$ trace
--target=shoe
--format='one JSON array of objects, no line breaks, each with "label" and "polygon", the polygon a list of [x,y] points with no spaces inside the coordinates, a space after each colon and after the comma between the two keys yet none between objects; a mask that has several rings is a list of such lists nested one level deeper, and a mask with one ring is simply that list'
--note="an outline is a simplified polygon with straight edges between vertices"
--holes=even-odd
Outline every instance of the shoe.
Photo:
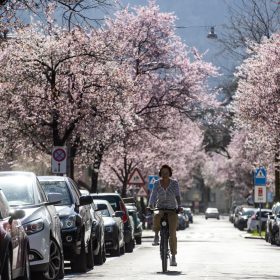
[{"label": "shoe", "polygon": [[159,236],[157,235],[155,235],[154,240],[152,244],[154,246],[159,245]]},{"label": "shoe", "polygon": [[170,263],[170,266],[177,266],[177,264],[175,256],[172,256]]}]

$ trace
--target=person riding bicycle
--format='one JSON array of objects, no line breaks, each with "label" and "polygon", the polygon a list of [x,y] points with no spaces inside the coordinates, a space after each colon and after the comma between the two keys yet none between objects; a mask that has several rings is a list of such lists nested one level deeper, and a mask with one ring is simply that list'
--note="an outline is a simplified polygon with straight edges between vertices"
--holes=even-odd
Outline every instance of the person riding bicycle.
[{"label": "person riding bicycle", "polygon": [[[155,207],[161,209],[170,209],[176,210],[181,209],[181,203],[179,185],[177,181],[170,178],[172,175],[172,171],[171,167],[167,165],[163,165],[160,169],[159,173],[160,179],[154,182],[154,186],[150,197],[148,205],[148,210]],[[175,255],[177,254],[177,241],[176,232],[178,220],[178,216],[176,211],[166,211],[168,215],[169,232],[170,236],[169,241],[170,249],[172,256],[170,264],[172,266],[177,266]],[[159,241],[160,221],[164,214],[164,210],[160,210],[157,214],[154,215],[153,224],[153,228],[155,235],[153,245],[158,245]]]}]

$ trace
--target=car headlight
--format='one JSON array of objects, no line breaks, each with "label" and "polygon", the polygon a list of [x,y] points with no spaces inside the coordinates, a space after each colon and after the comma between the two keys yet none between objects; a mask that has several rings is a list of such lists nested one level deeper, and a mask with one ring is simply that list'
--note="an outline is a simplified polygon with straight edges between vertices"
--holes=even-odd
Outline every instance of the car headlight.
[{"label": "car headlight", "polygon": [[106,226],[105,229],[106,232],[113,232],[113,226]]},{"label": "car headlight", "polygon": [[38,220],[33,221],[24,225],[23,226],[25,231],[27,235],[29,235],[42,231],[44,228],[44,223],[42,219],[38,219]]},{"label": "car headlight", "polygon": [[66,217],[62,219],[61,220],[61,225],[62,229],[67,229],[72,228],[76,226],[76,216],[68,216],[70,217]]}]

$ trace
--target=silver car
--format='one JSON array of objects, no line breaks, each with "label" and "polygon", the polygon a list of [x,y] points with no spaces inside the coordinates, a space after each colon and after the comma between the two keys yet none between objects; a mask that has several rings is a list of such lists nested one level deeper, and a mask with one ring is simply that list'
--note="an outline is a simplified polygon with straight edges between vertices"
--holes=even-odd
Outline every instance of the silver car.
[{"label": "silver car", "polygon": [[[254,212],[254,214],[248,218],[247,227],[247,231],[250,232],[255,231],[255,230],[259,231],[260,222],[259,215],[259,209],[256,209]],[[261,209],[261,230],[264,230],[266,225],[266,222],[268,218],[268,214],[269,216],[272,212],[272,210],[270,209]]]},{"label": "silver car", "polygon": [[35,275],[34,279],[56,280],[64,278],[64,259],[61,235],[61,226],[60,221],[55,209],[54,204],[58,203],[61,199],[61,195],[56,193],[50,193],[47,198],[35,174],[31,172],[12,172],[0,172],[0,186],[6,197],[11,208],[17,209],[19,208],[24,210],[25,216],[20,220],[28,237],[30,246],[29,259],[31,272]]},{"label": "silver car", "polygon": [[218,209],[216,208],[207,208],[205,212],[205,219],[212,218],[220,219],[220,215]]}]

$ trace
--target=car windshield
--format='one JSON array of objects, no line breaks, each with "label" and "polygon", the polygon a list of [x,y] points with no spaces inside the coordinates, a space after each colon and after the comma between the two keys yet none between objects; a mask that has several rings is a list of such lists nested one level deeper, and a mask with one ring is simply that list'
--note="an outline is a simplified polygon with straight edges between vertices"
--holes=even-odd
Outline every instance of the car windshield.
[{"label": "car windshield", "polygon": [[14,175],[10,174],[6,175],[0,175],[0,187],[2,190],[4,194],[7,199],[10,206],[16,206],[33,205],[35,204],[34,195],[34,190],[32,184],[32,177],[28,175]]},{"label": "car windshield", "polygon": [[53,193],[59,193],[62,195],[62,199],[60,203],[56,205],[71,205],[72,203],[72,201],[69,190],[65,181],[40,181],[41,184],[46,194]]}]

